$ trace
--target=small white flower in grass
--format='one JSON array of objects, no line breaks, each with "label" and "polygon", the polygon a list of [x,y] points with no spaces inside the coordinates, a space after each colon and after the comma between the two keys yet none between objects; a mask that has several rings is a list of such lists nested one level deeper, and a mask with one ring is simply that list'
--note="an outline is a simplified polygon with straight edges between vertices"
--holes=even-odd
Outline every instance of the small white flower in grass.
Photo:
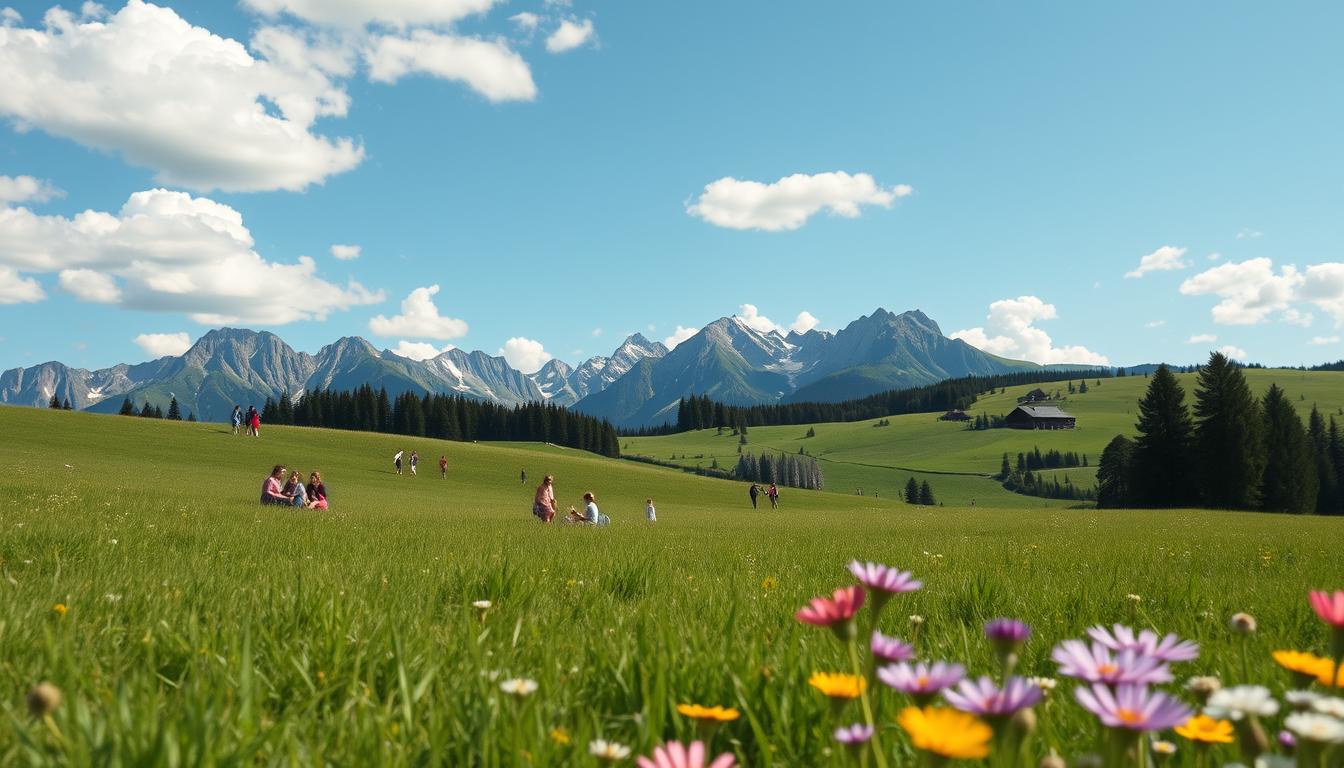
[{"label": "small white flower in grass", "polygon": [[1284,695],[1284,699],[1291,708],[1296,711],[1307,711],[1313,709],[1316,702],[1324,698],[1316,692],[1301,690],[1289,690]]},{"label": "small white flower in grass", "polygon": [[117,545],[119,542],[119,540],[114,538],[109,540],[109,544],[112,545]]},{"label": "small white flower in grass", "polygon": [[1157,755],[1163,757],[1168,757],[1175,754],[1177,748],[1175,744],[1169,741],[1161,740],[1154,740],[1151,744],[1152,751]]},{"label": "small white flower in grass", "polygon": [[1278,712],[1279,704],[1271,695],[1268,689],[1262,686],[1240,685],[1216,691],[1209,697],[1205,713],[1216,719],[1240,720],[1247,716],[1271,716]]},{"label": "small white flower in grass", "polygon": [[1257,623],[1254,617],[1247,613],[1239,612],[1232,616],[1229,623],[1232,630],[1237,633],[1242,634],[1251,634],[1257,631]]},{"label": "small white flower in grass", "polygon": [[1142,601],[1142,597],[1137,594],[1131,593],[1126,595],[1126,599],[1132,603],[1137,605]]},{"label": "small white flower in grass", "polygon": [[477,600],[472,603],[473,607],[479,610],[489,610],[492,606],[492,602],[489,600]]},{"label": "small white flower in grass", "polygon": [[527,697],[536,691],[538,687],[538,683],[534,680],[523,678],[511,678],[500,683],[500,688],[505,693],[520,698]]},{"label": "small white flower in grass", "polygon": [[1322,697],[1318,696],[1309,706],[1317,712],[1344,721],[1344,699],[1336,697]]},{"label": "small white flower in grass", "polygon": [[596,739],[589,744],[589,753],[601,762],[609,764],[626,759],[631,753],[630,747],[614,742],[609,742],[603,739]]},{"label": "small white flower in grass", "polygon": [[1037,676],[1028,678],[1028,682],[1041,690],[1043,694],[1047,694],[1055,690],[1058,681],[1054,678]]},{"label": "small white flower in grass", "polygon": [[1320,745],[1331,745],[1344,743],[1344,723],[1326,715],[1314,713],[1295,713],[1285,718],[1284,726],[1301,740],[1310,742]]},{"label": "small white flower in grass", "polygon": [[909,623],[913,626],[917,627],[924,624],[924,618],[920,615],[911,615],[908,619]]}]

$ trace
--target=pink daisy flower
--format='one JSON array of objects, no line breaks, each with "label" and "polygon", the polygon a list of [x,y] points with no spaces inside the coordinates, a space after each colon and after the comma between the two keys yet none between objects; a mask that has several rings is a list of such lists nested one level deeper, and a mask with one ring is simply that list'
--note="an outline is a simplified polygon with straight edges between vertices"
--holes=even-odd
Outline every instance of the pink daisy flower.
[{"label": "pink daisy flower", "polygon": [[914,658],[915,652],[913,645],[904,642],[898,638],[885,635],[875,630],[872,634],[870,642],[871,652],[874,658],[881,662],[894,663],[908,661]]},{"label": "pink daisy flower", "polygon": [[1187,722],[1194,713],[1190,708],[1180,701],[1164,693],[1150,690],[1144,685],[1123,684],[1117,687],[1114,694],[1108,686],[1094,683],[1089,687],[1076,688],[1075,696],[1082,705],[1100,719],[1103,724],[1110,728],[1137,731],[1156,731],[1169,729]]},{"label": "pink daisy flower", "polygon": [[955,708],[967,713],[989,718],[1001,718],[1010,717],[1020,710],[1036,705],[1043,698],[1040,687],[1020,677],[1010,677],[1001,690],[990,676],[982,676],[976,681],[962,680],[956,688],[944,692],[944,698]]},{"label": "pink daisy flower", "polygon": [[711,763],[706,763],[706,748],[702,741],[695,741],[688,746],[676,741],[670,741],[655,749],[651,757],[640,756],[635,759],[640,768],[732,768],[736,765],[734,755],[730,753],[719,754]]},{"label": "pink daisy flower", "polygon": [[1325,622],[1337,629],[1344,629],[1344,590],[1337,590],[1332,594],[1322,590],[1313,590],[1309,593],[1311,606],[1317,615]]},{"label": "pink daisy flower", "polygon": [[1199,657],[1199,646],[1191,641],[1182,641],[1175,633],[1170,633],[1161,638],[1152,630],[1144,630],[1136,634],[1132,628],[1116,623],[1109,631],[1100,625],[1087,629],[1087,634],[1096,642],[1114,651],[1135,650],[1144,655],[1154,657],[1163,662],[1176,662],[1189,661]]},{"label": "pink daisy flower", "polygon": [[1095,642],[1089,647],[1083,640],[1065,640],[1052,651],[1051,658],[1060,666],[1060,673],[1092,683],[1104,683],[1113,685],[1122,683],[1149,684],[1170,682],[1173,678],[1168,666],[1156,657],[1144,655],[1133,649],[1122,650],[1115,654],[1106,646]]},{"label": "pink daisy flower", "polygon": [[850,571],[858,581],[870,590],[890,594],[896,594],[915,591],[922,587],[922,582],[913,578],[913,574],[896,568],[871,562],[861,562],[856,560],[851,562],[848,567]]},{"label": "pink daisy flower", "polygon": [[861,586],[849,586],[836,589],[831,598],[821,597],[813,598],[809,605],[797,611],[796,617],[799,621],[817,626],[828,627],[835,629],[850,622],[863,605],[865,594]]}]

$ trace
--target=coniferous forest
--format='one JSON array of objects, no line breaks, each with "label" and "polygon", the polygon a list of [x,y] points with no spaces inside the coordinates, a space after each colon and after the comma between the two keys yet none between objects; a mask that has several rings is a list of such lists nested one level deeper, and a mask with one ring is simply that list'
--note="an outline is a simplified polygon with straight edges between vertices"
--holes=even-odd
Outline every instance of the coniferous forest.
[{"label": "coniferous forest", "polygon": [[740,456],[733,474],[739,480],[813,490],[822,490],[824,485],[823,475],[819,465],[815,458],[802,455],[786,454],[763,454],[759,456],[750,453]]}]

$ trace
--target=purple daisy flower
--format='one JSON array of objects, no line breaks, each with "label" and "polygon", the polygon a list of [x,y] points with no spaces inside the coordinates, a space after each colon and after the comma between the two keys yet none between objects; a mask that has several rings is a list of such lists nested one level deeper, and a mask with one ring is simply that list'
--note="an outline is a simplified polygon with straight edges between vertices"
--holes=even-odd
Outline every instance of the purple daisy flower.
[{"label": "purple daisy flower", "polygon": [[1199,657],[1199,645],[1191,641],[1182,641],[1175,633],[1170,633],[1160,638],[1154,630],[1143,630],[1137,633],[1131,628],[1121,624],[1114,624],[1110,630],[1101,626],[1095,626],[1088,629],[1087,634],[1096,642],[1114,651],[1135,650],[1164,662],[1176,662],[1189,661]]},{"label": "purple daisy flower", "polygon": [[1162,692],[1152,691],[1143,685],[1121,684],[1113,692],[1106,685],[1095,683],[1088,687],[1081,687],[1075,690],[1075,696],[1082,705],[1100,719],[1103,724],[1110,728],[1134,731],[1156,731],[1168,729],[1183,724],[1192,717],[1193,711],[1181,701]]},{"label": "purple daisy flower", "polygon": [[1099,643],[1094,643],[1089,647],[1083,640],[1065,640],[1052,651],[1052,658],[1060,667],[1060,673],[1092,683],[1119,684],[1123,683],[1150,684],[1170,682],[1173,678],[1167,665],[1157,658],[1145,655],[1134,649],[1126,649],[1114,654],[1110,649]]},{"label": "purple daisy flower", "polygon": [[985,635],[999,653],[1015,653],[1021,649],[1032,633],[1030,626],[1021,621],[1010,618],[996,618],[986,623],[984,629]]},{"label": "purple daisy flower", "polygon": [[931,664],[923,662],[912,664],[907,662],[886,666],[877,670],[877,677],[889,687],[912,696],[918,701],[925,701],[932,698],[942,691],[960,682],[965,677],[965,668],[959,664],[939,661]]},{"label": "purple daisy flower", "polygon": [[913,578],[913,574],[896,568],[871,562],[864,563],[856,560],[848,565],[850,571],[858,581],[874,593],[896,594],[915,591],[922,587],[922,582]]},{"label": "purple daisy flower", "polygon": [[908,661],[914,658],[915,653],[913,645],[904,642],[898,638],[884,635],[879,631],[875,630],[872,634],[870,645],[873,657],[881,662],[894,663]]},{"label": "purple daisy flower", "polygon": [[837,742],[844,745],[854,747],[860,746],[869,742],[874,734],[873,726],[860,723],[838,728],[834,731],[834,737]]},{"label": "purple daisy flower", "polygon": [[976,681],[962,680],[956,689],[944,691],[944,698],[955,708],[968,713],[989,718],[1003,718],[1010,717],[1020,710],[1036,705],[1042,699],[1042,691],[1038,686],[1020,677],[1010,677],[1003,689],[999,689],[991,677],[983,676]]}]

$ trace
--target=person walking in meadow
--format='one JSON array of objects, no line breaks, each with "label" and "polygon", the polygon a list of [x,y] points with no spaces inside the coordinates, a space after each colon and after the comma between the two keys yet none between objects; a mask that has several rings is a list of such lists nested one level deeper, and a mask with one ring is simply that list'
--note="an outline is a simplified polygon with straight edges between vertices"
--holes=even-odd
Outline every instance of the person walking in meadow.
[{"label": "person walking in meadow", "polygon": [[399,450],[394,456],[394,464],[396,475],[402,475],[402,458],[405,451]]},{"label": "person walking in meadow", "polygon": [[527,481],[527,474],[524,468],[520,473],[520,484],[526,485]]},{"label": "person walking in meadow", "polygon": [[773,483],[771,483],[767,492],[767,495],[771,503],[772,509],[777,510],[778,508],[778,491],[777,486]]},{"label": "person walking in meadow", "polygon": [[554,492],[554,476],[547,475],[540,486],[538,487],[534,496],[533,514],[543,522],[550,523],[554,519],[556,512],[556,504]]},{"label": "person walking in meadow", "polygon": [[749,490],[749,495],[753,509],[757,509],[758,505],[758,497],[761,491],[760,486],[753,482]]},{"label": "person walking in meadow", "polygon": [[409,462],[410,469],[410,473],[413,477],[417,475],[418,461],[418,451],[413,450],[411,454]]},{"label": "person walking in meadow", "polygon": [[251,436],[259,438],[260,414],[253,406],[250,411],[249,427],[251,431]]},{"label": "person walking in meadow", "polygon": [[656,511],[653,501],[650,497],[649,499],[646,499],[646,521],[652,523],[657,522]]},{"label": "person walking in meadow", "polygon": [[231,415],[232,432],[235,436],[241,433],[242,427],[243,414],[240,405],[236,404],[235,405]]},{"label": "person walking in meadow", "polygon": [[441,456],[438,462],[441,476],[441,479],[446,479],[446,474],[448,466],[448,461],[445,454]]},{"label": "person walking in meadow", "polygon": [[325,510],[329,508],[326,489],[319,471],[313,471],[310,475],[309,483],[306,487],[306,493],[310,509]]}]

